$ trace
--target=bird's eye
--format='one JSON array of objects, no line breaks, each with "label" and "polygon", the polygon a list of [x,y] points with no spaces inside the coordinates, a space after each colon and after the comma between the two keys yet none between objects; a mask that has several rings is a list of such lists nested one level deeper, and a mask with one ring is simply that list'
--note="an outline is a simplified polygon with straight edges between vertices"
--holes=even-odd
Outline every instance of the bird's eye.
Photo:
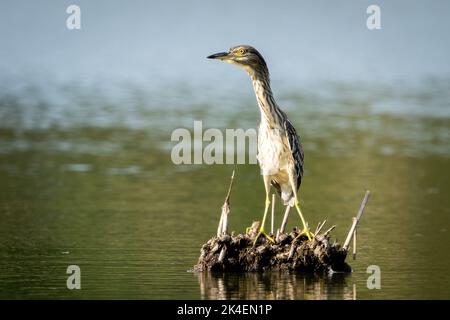
[{"label": "bird's eye", "polygon": [[240,55],[244,55],[246,51],[244,50],[246,49],[241,48],[240,50],[239,48],[239,53]]}]

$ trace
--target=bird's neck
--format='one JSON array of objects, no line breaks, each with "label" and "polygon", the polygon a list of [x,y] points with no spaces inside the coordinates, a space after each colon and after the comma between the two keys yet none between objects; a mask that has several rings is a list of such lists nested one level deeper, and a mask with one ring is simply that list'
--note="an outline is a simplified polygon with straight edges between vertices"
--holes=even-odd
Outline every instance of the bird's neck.
[{"label": "bird's neck", "polygon": [[256,73],[250,74],[255,94],[260,111],[261,117],[261,125],[267,125],[270,129],[274,124],[278,124],[280,119],[280,110],[275,101],[271,90],[269,77],[267,72],[254,72]]}]

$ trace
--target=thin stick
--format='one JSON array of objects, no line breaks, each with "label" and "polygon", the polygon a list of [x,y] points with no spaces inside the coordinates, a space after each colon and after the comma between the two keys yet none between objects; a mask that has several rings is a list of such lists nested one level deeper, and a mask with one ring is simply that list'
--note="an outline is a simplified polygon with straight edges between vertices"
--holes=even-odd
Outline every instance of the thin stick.
[{"label": "thin stick", "polygon": [[356,260],[356,246],[357,232],[357,228],[356,226],[354,231],[353,238],[353,260]]},{"label": "thin stick", "polygon": [[284,233],[285,231],[285,230],[287,223],[288,218],[290,209],[290,206],[288,205],[287,204],[283,219],[280,229],[280,234]]},{"label": "thin stick", "polygon": [[291,245],[291,246],[288,256],[288,260],[292,258],[294,253],[295,247],[293,242]]},{"label": "thin stick", "polygon": [[230,211],[230,204],[229,206],[230,201],[230,197],[234,180],[234,177],[235,171],[233,170],[228,190],[223,206],[222,205],[221,216],[217,232],[217,236],[228,233],[228,215]]},{"label": "thin stick", "polygon": [[220,236],[222,232],[223,218],[224,215],[222,210],[221,213],[221,214],[218,227],[217,230],[217,237],[221,237]]},{"label": "thin stick", "polygon": [[331,231],[335,229],[336,226],[334,225],[328,229],[323,235],[323,236],[327,236]]},{"label": "thin stick", "polygon": [[227,234],[228,232],[228,215],[230,210],[229,209],[229,205],[227,204],[223,206],[223,220],[221,234]]},{"label": "thin stick", "polygon": [[317,234],[317,230],[318,230],[321,224],[321,222],[319,221],[314,233]]},{"label": "thin stick", "polygon": [[360,208],[358,212],[357,217],[358,223],[361,218],[370,195],[370,191],[368,189],[365,194],[364,198],[361,204]]},{"label": "thin stick", "polygon": [[230,182],[229,187],[225,201],[227,203],[229,203],[229,201],[231,193],[234,180],[235,170],[233,170],[231,178],[230,177]]},{"label": "thin stick", "polygon": [[225,257],[227,249],[226,246],[223,246],[219,255],[218,261],[221,263],[222,263]]},{"label": "thin stick", "polygon": [[354,233],[354,231],[361,218],[364,211],[364,209],[367,203],[369,198],[370,192],[371,191],[367,190],[358,212],[358,213],[355,220],[354,218],[352,225],[345,241],[343,247],[344,250],[347,250]]},{"label": "thin stick", "polygon": [[326,218],[321,224],[319,222],[319,225],[315,232],[315,235],[318,235],[321,230],[324,226],[327,220]]},{"label": "thin stick", "polygon": [[275,194],[272,194],[272,203],[271,220],[271,233],[273,236],[274,232],[274,226],[275,220],[274,222],[275,218],[274,219],[275,215]]},{"label": "thin stick", "polygon": [[343,248],[345,250],[347,250],[350,243],[352,239],[352,237],[358,221],[357,221],[356,217],[353,217],[352,220],[352,224],[346,239],[344,243]]}]

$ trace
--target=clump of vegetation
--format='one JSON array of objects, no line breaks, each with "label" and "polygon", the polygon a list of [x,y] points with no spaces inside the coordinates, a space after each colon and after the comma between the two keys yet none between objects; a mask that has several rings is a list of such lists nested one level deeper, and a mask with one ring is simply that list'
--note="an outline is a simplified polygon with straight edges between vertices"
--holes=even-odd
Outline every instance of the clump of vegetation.
[{"label": "clump of vegetation", "polygon": [[310,241],[304,236],[297,237],[299,231],[295,229],[289,234],[280,234],[275,244],[263,237],[259,237],[258,241],[254,246],[254,234],[224,235],[213,237],[202,246],[200,256],[194,271],[219,271],[252,272],[274,270],[293,272],[351,272],[351,268],[345,261],[348,252],[339,244],[330,240],[330,228],[326,233],[318,234]]},{"label": "clump of vegetation", "polygon": [[194,267],[194,271],[219,271],[252,272],[275,270],[291,272],[351,272],[351,268],[345,261],[350,243],[353,238],[353,257],[356,257],[356,228],[369,198],[369,191],[367,191],[362,202],[357,216],[353,218],[353,223],[343,245],[331,240],[330,234],[334,226],[322,233],[326,220],[318,224],[311,241],[295,227],[290,234],[283,233],[278,230],[275,236],[273,229],[270,236],[276,238],[272,242],[266,237],[257,237],[260,226],[260,222],[254,222],[245,234],[233,235],[228,233],[228,218],[230,211],[230,197],[234,175],[233,171],[231,182],[223,205],[217,233],[202,246],[200,256],[197,263]]}]

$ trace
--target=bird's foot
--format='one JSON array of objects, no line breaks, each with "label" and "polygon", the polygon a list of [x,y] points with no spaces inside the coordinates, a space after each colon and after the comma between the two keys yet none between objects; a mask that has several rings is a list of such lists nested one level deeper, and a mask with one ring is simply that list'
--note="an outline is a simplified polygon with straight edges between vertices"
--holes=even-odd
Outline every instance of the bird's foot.
[{"label": "bird's foot", "polygon": [[301,236],[306,235],[309,241],[310,241],[314,238],[314,234],[312,234],[308,228],[304,228],[301,233],[296,236],[294,240],[294,241],[298,239]]},{"label": "bird's foot", "polygon": [[258,233],[258,230],[260,230],[260,222],[258,221],[254,221],[250,227],[247,227],[245,233],[252,238]]},{"label": "bird's foot", "polygon": [[260,236],[263,236],[268,240],[273,243],[275,243],[275,240],[267,234],[265,233],[263,229],[260,229],[258,233],[255,237],[253,244],[253,246],[255,246]]}]

